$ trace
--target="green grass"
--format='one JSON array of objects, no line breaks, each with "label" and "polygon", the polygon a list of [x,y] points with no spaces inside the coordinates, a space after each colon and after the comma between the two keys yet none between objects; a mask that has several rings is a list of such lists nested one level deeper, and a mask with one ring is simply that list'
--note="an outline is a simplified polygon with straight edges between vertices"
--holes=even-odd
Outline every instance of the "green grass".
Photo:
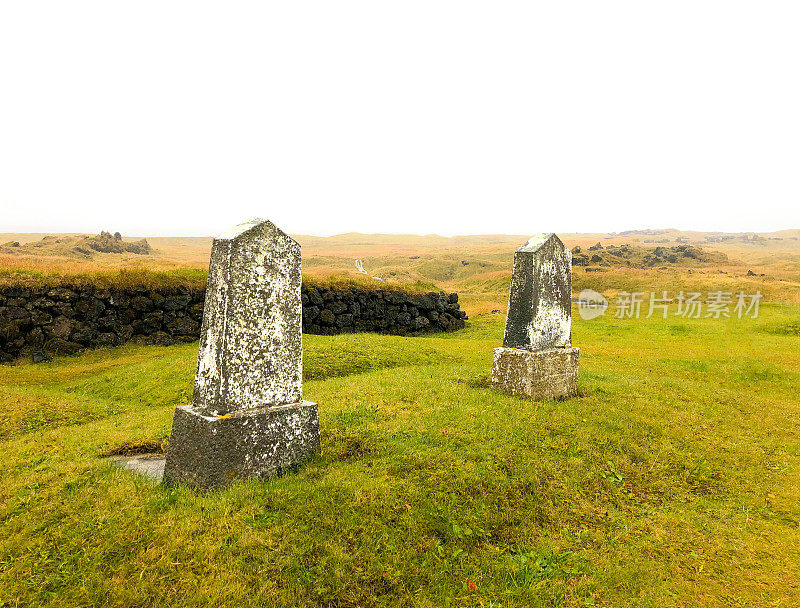
[{"label": "green grass", "polygon": [[489,387],[492,351],[502,337],[503,314],[474,317],[463,332],[432,337],[404,338],[377,335],[305,336],[305,397],[320,404],[323,453],[293,474],[266,482],[242,482],[210,495],[160,486],[108,464],[100,456],[114,451],[161,445],[168,436],[174,406],[190,400],[197,344],[163,348],[129,346],[59,359],[47,364],[0,368],[3,458],[0,467],[0,606],[557,606],[792,606],[800,603],[800,337],[767,330],[797,323],[797,306],[770,305],[757,320],[575,319],[573,341],[581,350],[580,397],[567,401],[532,402],[498,393]]}]

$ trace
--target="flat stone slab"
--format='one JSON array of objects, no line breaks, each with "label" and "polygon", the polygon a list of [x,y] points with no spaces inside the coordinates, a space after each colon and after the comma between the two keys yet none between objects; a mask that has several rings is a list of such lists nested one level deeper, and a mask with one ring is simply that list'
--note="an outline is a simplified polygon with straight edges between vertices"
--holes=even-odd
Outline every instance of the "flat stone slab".
[{"label": "flat stone slab", "polygon": [[255,477],[268,478],[280,475],[320,452],[320,436],[317,404],[306,400],[293,404],[241,411],[221,416],[210,416],[190,405],[176,407],[164,473],[164,482],[172,484],[186,484],[199,489],[214,489],[228,484],[235,480]]},{"label": "flat stone slab", "polygon": [[533,351],[522,349],[500,347],[494,349],[494,361],[492,373],[492,386],[505,392],[538,400],[543,399],[564,399],[577,395],[578,365],[579,349],[572,347]]},{"label": "flat stone slab", "polygon": [[129,456],[113,456],[109,458],[112,463],[126,470],[136,472],[159,483],[163,479],[165,464],[165,454],[140,454]]}]

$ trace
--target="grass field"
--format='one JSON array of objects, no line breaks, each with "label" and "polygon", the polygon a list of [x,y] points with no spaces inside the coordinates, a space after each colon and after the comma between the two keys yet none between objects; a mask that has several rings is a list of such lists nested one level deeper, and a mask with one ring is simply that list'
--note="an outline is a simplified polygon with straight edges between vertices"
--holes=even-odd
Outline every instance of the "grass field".
[{"label": "grass field", "polygon": [[[166,348],[129,346],[92,352],[35,366],[0,367],[0,523],[0,606],[496,606],[798,606],[800,599],[800,312],[795,304],[766,303],[758,319],[599,319],[574,322],[573,343],[581,348],[580,397],[567,401],[532,402],[498,393],[489,387],[492,348],[501,344],[504,314],[475,315],[464,331],[437,337],[406,338],[372,335],[305,336],[305,397],[320,404],[323,453],[294,474],[266,482],[248,481],[209,495],[160,486],[108,464],[103,454],[164,446],[175,406],[190,401],[197,343]],[[504,285],[501,279],[470,295],[475,303],[497,304]]]},{"label": "grass field", "polygon": [[[317,279],[332,276],[362,278],[353,265],[360,258],[370,276],[379,276],[391,283],[426,285],[470,295],[473,291],[479,296],[471,300],[472,312],[489,311],[505,302],[513,251],[527,240],[527,235],[478,235],[454,237],[351,233],[327,237],[295,235],[302,246],[304,276]],[[800,303],[800,230],[787,230],[771,233],[741,235],[664,230],[606,234],[560,234],[567,247],[581,246],[585,254],[593,244],[651,248],[690,243],[711,254],[721,254],[727,261],[711,265],[681,264],[667,268],[593,268],[602,272],[588,272],[585,268],[575,267],[575,286],[591,284],[612,295],[622,282],[656,289],[687,285],[734,287],[758,285],[768,300]],[[138,278],[150,282],[147,271],[158,271],[180,282],[200,281],[208,266],[211,237],[147,237],[154,250],[151,255],[95,253],[88,257],[72,250],[81,242],[78,236],[5,233],[0,235],[0,284],[30,280],[51,281],[65,276],[69,281],[129,282]],[[17,241],[22,245],[18,248],[10,248],[4,244]]]}]

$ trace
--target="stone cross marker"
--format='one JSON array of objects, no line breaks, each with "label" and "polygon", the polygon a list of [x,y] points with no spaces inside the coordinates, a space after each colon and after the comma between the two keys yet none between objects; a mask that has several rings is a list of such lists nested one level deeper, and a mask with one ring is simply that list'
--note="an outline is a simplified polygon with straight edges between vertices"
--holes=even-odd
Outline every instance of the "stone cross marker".
[{"label": "stone cross marker", "polygon": [[201,488],[219,487],[237,478],[274,476],[318,452],[320,443],[317,405],[302,399],[302,337],[301,264],[299,244],[268,221],[256,219],[237,226],[215,238],[212,249],[192,404],[176,408],[165,468],[165,482],[186,483]]},{"label": "stone cross marker", "polygon": [[573,396],[577,390],[578,348],[571,348],[571,253],[554,233],[545,233],[533,237],[515,252],[503,347],[495,349],[492,382],[496,388],[515,394],[538,398],[563,398]]}]

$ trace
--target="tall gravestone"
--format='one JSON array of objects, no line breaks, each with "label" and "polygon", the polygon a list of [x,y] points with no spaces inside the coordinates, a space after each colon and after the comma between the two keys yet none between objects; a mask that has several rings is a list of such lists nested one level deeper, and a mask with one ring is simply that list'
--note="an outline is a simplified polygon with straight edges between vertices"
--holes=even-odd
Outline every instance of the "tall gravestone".
[{"label": "tall gravestone", "polygon": [[492,381],[494,387],[509,393],[538,399],[571,397],[577,393],[578,349],[571,346],[571,252],[554,233],[536,235],[515,252],[503,346],[494,350]]},{"label": "tall gravestone", "polygon": [[219,488],[235,479],[277,475],[319,452],[320,442],[317,404],[302,399],[302,339],[301,260],[299,244],[268,221],[256,219],[237,226],[213,240],[192,405],[176,408],[166,459],[164,478],[167,483],[185,483],[200,488]]}]

